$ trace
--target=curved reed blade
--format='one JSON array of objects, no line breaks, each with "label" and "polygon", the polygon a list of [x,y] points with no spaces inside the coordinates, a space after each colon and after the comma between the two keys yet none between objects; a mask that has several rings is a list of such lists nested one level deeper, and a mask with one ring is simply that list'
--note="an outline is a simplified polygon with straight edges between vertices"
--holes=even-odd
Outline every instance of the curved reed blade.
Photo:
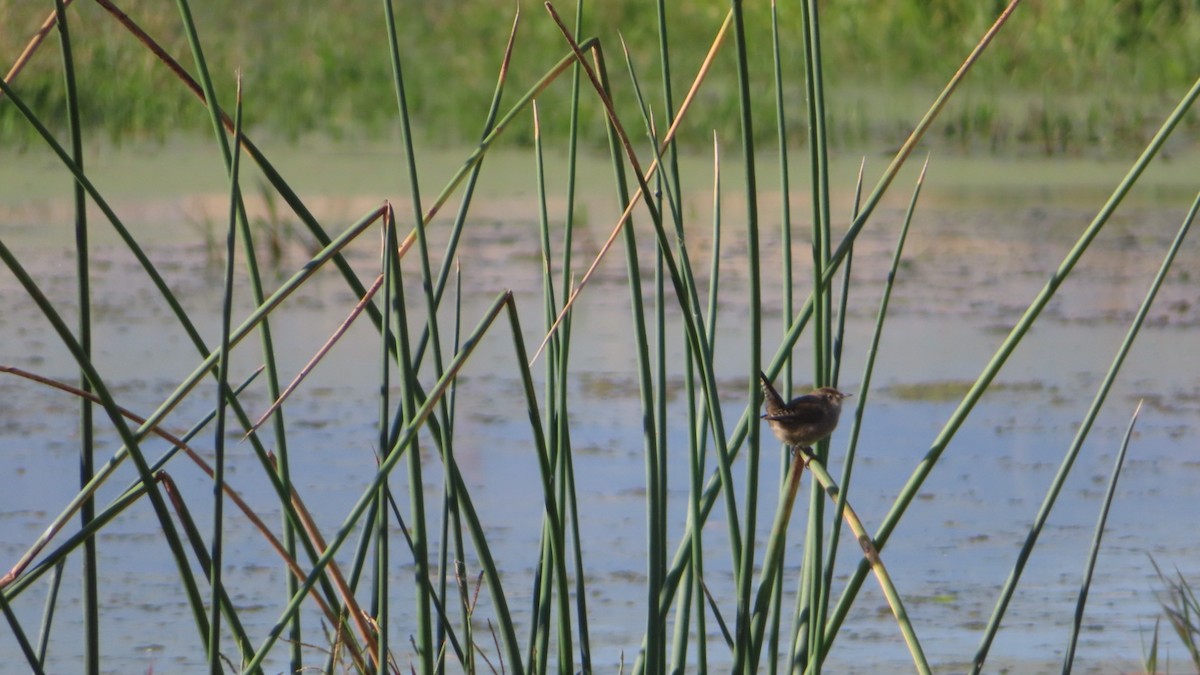
[{"label": "curved reed blade", "polygon": [[1084,577],[1080,588],[1067,649],[1064,656],[1063,675],[1069,675],[1072,669],[1079,634],[1081,630],[1084,612],[1105,527],[1115,493],[1117,482],[1121,472],[1128,447],[1139,415],[1145,400],[1140,400],[1134,410],[1116,458],[1101,508],[1085,568]]}]

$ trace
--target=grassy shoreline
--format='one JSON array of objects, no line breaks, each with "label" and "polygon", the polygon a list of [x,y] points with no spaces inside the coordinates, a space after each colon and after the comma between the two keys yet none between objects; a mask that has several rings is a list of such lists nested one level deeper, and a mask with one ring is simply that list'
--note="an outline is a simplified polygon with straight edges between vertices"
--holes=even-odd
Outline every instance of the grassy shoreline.
[{"label": "grassy shoreline", "polygon": [[[955,154],[1106,156],[1140,146],[1200,66],[1200,53],[1187,47],[1200,43],[1200,12],[1184,2],[1086,3],[1056,1],[1021,6],[990,57],[978,65],[927,141]],[[195,5],[195,16],[219,97],[231,100],[235,71],[242,70],[245,86],[248,131],[295,141],[312,134],[338,139],[373,140],[395,133],[395,108],[385,34],[376,2],[294,2],[286,13],[270,3],[243,4],[217,0]],[[901,1],[880,7],[844,2],[822,11],[829,142],[846,150],[898,143],[998,10],[987,3]],[[412,1],[397,3],[397,24],[412,115],[424,138],[455,146],[476,139],[512,21],[513,3],[474,2],[467,11]],[[74,4],[72,33],[84,119],[89,132],[120,142],[167,138],[180,132],[202,138],[208,131],[207,116],[187,91],[103,9],[90,1]],[[646,89],[660,82],[655,14],[651,4],[623,0],[585,9],[585,34],[599,36],[613,63],[624,69],[620,51],[623,38]],[[737,138],[736,76],[731,53],[722,53],[679,137],[686,146],[706,148],[713,130],[727,143]],[[565,45],[539,3],[522,0],[518,45],[511,66],[514,91],[528,87],[565,53]],[[685,90],[725,13],[724,6],[669,8],[676,88]],[[66,128],[60,65],[56,49],[42,49],[15,83],[26,99],[56,130]],[[129,0],[120,8],[190,70],[191,62],[174,3]],[[7,27],[0,55],[6,70],[48,13],[44,4],[0,0],[0,23]],[[797,36],[783,45],[786,107],[803,110],[803,66],[799,8],[779,6],[780,34]],[[549,133],[566,132],[569,88],[564,80],[542,94],[542,127]],[[11,106],[0,105],[0,145],[26,148],[34,137]],[[753,91],[770,91],[772,54],[765,43],[749,50]],[[583,141],[600,148],[605,135],[598,105],[583,108]],[[756,133],[761,143],[774,142],[771,106],[765,96],[756,110]],[[747,30],[754,34],[769,34],[769,7],[746,7]],[[613,78],[619,111],[632,117],[634,96],[623,73]],[[532,143],[532,130],[527,123],[509,136],[521,145]],[[1193,121],[1181,137],[1195,139],[1200,123]],[[790,123],[799,130],[805,119],[796,114]],[[575,7],[563,4],[559,10],[569,18]]]},{"label": "grassy shoreline", "polygon": [[[1134,152],[1107,159],[1036,155],[1002,158],[959,155],[939,148],[930,150],[928,198],[964,202],[996,200],[1003,205],[1015,195],[1034,203],[1044,191],[1077,195],[1079,204],[1091,207],[1119,180]],[[220,172],[218,150],[204,139],[178,134],[165,139],[122,142],[98,141],[85,144],[85,162],[108,196],[124,202],[224,193],[226,177]],[[278,162],[289,182],[305,197],[398,198],[403,192],[397,182],[400,141],[391,136],[375,141],[330,138],[314,134],[293,142],[283,139],[265,140],[260,147]],[[71,205],[61,186],[71,183],[69,173],[42,147],[28,151],[19,163],[0,163],[0,205],[13,208],[32,203]],[[1200,172],[1200,149],[1184,148],[1148,169],[1127,203],[1154,202],[1163,198],[1186,199],[1194,194],[1193,176]],[[529,180],[523,171],[530,165],[527,149],[516,147],[498,147],[489,152],[487,163],[507,168],[485,172],[476,190],[479,199],[531,199]],[[470,146],[429,143],[416,147],[422,180],[436,186],[452,175],[474,148]],[[878,152],[858,153],[847,151],[831,156],[831,189],[849,195],[860,163],[865,157],[867,177],[881,172],[888,158]],[[584,192],[608,201],[609,158],[589,151],[580,158]],[[710,190],[711,155],[688,151],[680,157],[685,192]],[[776,159],[764,154],[758,161],[763,190],[778,190],[778,176],[766,172]],[[905,175],[914,180],[917,168],[911,168]],[[901,204],[906,197],[898,194],[891,199]],[[737,167],[736,159],[729,159],[728,167]]]}]

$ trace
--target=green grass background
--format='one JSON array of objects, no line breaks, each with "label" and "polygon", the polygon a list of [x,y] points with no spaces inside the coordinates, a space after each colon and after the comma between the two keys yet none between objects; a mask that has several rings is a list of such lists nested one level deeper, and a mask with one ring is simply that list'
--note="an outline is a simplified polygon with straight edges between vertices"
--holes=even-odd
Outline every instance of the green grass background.
[{"label": "green grass background", "polygon": [[[960,152],[1101,156],[1143,145],[1157,122],[1156,115],[1182,92],[1200,67],[1200,7],[1186,0],[1050,0],[1023,4],[942,117],[929,142]],[[378,2],[297,0],[293,2],[209,0],[193,8],[220,97],[228,101],[237,69],[244,73],[248,130],[291,140],[314,134],[335,138],[371,139],[396,133],[386,35]],[[998,0],[845,0],[822,4],[822,35],[830,140],[836,150],[896,144],[1003,6]],[[512,64],[514,91],[529,86],[567,51],[541,2],[481,0],[446,2],[400,0],[396,12],[412,116],[423,138],[449,145],[475,140],[489,100],[515,9],[521,8],[520,38]],[[74,42],[84,120],[93,139],[98,133],[116,141],[164,139],[176,133],[207,133],[207,115],[153,57],[93,1],[77,0]],[[598,35],[618,63],[621,36],[650,87],[657,76],[657,30],[653,4],[638,0],[613,0],[586,5],[585,34]],[[685,91],[728,8],[724,2],[671,2],[668,11],[678,90]],[[724,51],[681,136],[685,143],[707,144],[712,128],[728,140],[738,133],[733,52]],[[57,50],[43,48],[15,84],[46,121],[65,129],[65,108]],[[175,3],[164,0],[124,0],[117,5],[182,62],[190,63]],[[52,3],[0,0],[0,62],[11,64],[52,7]],[[802,44],[784,44],[786,89],[791,109],[803,109]],[[568,85],[560,82],[543,95],[543,129],[565,131]],[[26,147],[32,135],[10,106],[0,106],[0,146]],[[767,92],[771,86],[770,45],[750,44],[752,91]],[[753,35],[769,35],[769,2],[746,3],[747,32]],[[800,35],[800,10],[796,3],[779,2],[782,35]],[[599,147],[605,130],[597,108],[585,111],[584,139]],[[757,106],[760,141],[774,133],[770,105]],[[624,113],[633,114],[633,96],[623,78],[618,78],[616,97]],[[523,127],[509,138],[530,144],[533,130]],[[1194,120],[1181,138],[1194,139],[1199,125]],[[562,3],[559,10],[569,17],[575,4]]]}]

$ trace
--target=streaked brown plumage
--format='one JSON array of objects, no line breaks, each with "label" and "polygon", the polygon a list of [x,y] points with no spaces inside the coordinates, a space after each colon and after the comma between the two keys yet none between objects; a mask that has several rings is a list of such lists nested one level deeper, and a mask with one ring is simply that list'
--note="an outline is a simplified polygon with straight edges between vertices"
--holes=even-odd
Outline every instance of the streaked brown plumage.
[{"label": "streaked brown plumage", "polygon": [[808,447],[828,437],[835,429],[839,421],[842,400],[849,396],[831,387],[822,387],[809,394],[795,398],[786,404],[764,374],[760,371],[760,382],[765,398],[765,413],[762,418],[768,421],[775,436],[784,443],[793,447]]}]

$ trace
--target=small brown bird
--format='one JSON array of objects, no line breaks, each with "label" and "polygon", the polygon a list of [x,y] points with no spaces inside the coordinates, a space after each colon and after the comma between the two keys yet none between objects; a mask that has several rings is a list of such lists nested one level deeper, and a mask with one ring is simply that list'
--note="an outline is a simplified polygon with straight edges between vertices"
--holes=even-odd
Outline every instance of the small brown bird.
[{"label": "small brown bird", "polygon": [[823,387],[785,403],[766,376],[760,370],[760,382],[765,398],[765,413],[762,418],[768,421],[775,436],[784,443],[793,447],[808,447],[826,438],[835,430],[840,416],[842,400],[850,395],[831,387]]}]

